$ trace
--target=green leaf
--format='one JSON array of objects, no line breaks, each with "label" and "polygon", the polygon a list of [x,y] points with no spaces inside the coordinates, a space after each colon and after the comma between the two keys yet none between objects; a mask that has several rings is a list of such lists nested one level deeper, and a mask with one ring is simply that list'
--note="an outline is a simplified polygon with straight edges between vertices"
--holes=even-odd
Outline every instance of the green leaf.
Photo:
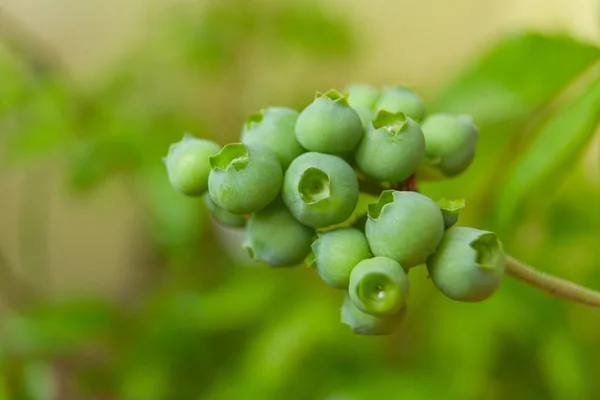
[{"label": "green leaf", "polygon": [[58,398],[58,387],[50,364],[37,361],[34,361],[27,364],[24,368],[24,383],[26,391],[30,399],[35,400],[53,400]]},{"label": "green leaf", "polygon": [[566,35],[555,35],[530,32],[522,32],[507,37],[495,44],[469,65],[434,98],[429,107],[434,112],[466,113],[473,116],[476,124],[494,123],[525,116],[535,111],[558,91],[566,85],[599,58],[600,51],[596,46],[578,41]]},{"label": "green leaf", "polygon": [[14,112],[12,123],[9,127],[10,135],[6,150],[6,157],[9,162],[15,162],[32,161],[53,151],[60,150],[69,144],[73,133],[75,112],[73,95],[65,83],[58,80],[48,80],[38,85],[34,92],[30,93],[19,109]]},{"label": "green leaf", "polygon": [[[523,131],[526,124],[549,104],[554,97],[574,81],[600,57],[599,49],[589,44],[579,42],[567,36],[526,32],[504,37],[472,62],[435,96],[429,106],[430,112],[445,112],[471,115],[480,132],[475,160],[466,172],[455,178],[430,184],[425,181],[420,188],[433,197],[468,198],[473,210],[486,209],[491,201],[490,196],[504,172],[505,165],[514,157],[513,142]],[[483,213],[473,214],[468,212],[463,215],[463,223],[478,224]]]},{"label": "green leaf", "polygon": [[600,75],[580,96],[573,100],[555,115],[541,126],[525,151],[518,156],[507,173],[505,183],[500,187],[496,201],[495,215],[499,228],[511,223],[519,207],[529,194],[541,187],[550,188],[556,185],[557,178],[563,173],[569,170],[572,162],[582,151],[593,135],[600,120]]},{"label": "green leaf", "polygon": [[87,300],[81,299],[36,306],[22,315],[13,315],[5,316],[0,332],[0,338],[10,352],[18,355],[51,354],[74,350],[87,342],[110,338],[119,329],[124,327],[122,310],[107,302],[91,299]]}]

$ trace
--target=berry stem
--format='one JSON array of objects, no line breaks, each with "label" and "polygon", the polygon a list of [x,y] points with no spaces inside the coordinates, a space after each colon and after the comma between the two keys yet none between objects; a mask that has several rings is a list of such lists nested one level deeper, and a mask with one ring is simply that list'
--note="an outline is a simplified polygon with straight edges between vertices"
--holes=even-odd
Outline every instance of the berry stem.
[{"label": "berry stem", "polygon": [[506,274],[526,284],[541,290],[552,296],[573,302],[600,309],[600,292],[595,291],[576,284],[570,281],[553,276],[538,270],[508,255],[506,267]]}]

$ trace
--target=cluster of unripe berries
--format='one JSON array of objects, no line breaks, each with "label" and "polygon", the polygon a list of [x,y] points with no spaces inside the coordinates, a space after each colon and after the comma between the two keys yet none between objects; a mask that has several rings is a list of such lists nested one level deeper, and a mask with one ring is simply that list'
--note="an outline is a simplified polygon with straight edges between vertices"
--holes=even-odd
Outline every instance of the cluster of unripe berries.
[{"label": "cluster of unripe berries", "polygon": [[[342,320],[358,334],[388,334],[397,329],[405,316],[409,288],[408,271],[424,263],[435,286],[450,299],[471,302],[485,300],[496,290],[504,273],[505,259],[501,243],[494,233],[466,227],[453,227],[464,204],[462,200],[436,202],[404,185],[416,179],[440,179],[457,175],[468,167],[474,156],[477,131],[468,117],[443,114],[425,115],[424,103],[415,93],[403,87],[391,87],[380,90],[367,85],[351,85],[343,94],[333,90],[317,94],[313,102],[300,112],[286,107],[269,107],[249,116],[242,129],[241,142],[224,146],[188,135],[171,146],[165,161],[170,182],[175,189],[189,196],[204,196],[207,207],[216,220],[227,226],[247,226],[244,246],[253,258],[274,267],[297,265],[307,261],[327,285],[347,291],[342,308]],[[358,206],[361,183],[381,187],[380,195],[361,216]]]}]

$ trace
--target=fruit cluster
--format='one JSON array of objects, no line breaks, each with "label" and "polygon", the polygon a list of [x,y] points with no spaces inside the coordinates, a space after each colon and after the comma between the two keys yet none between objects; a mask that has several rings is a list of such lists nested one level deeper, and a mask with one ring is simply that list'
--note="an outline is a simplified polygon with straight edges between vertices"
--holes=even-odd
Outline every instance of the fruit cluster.
[{"label": "fruit cluster", "polygon": [[[496,290],[504,274],[505,258],[501,243],[494,233],[467,227],[455,227],[463,201],[442,199],[438,203],[414,190],[415,179],[440,179],[454,176],[465,170],[473,160],[478,132],[468,117],[445,114],[425,115],[425,107],[419,96],[404,87],[389,87],[381,90],[367,85],[351,85],[343,94],[333,90],[320,94],[301,112],[285,107],[269,107],[249,116],[242,129],[241,142],[223,146],[188,135],[171,146],[165,161],[170,182],[175,189],[189,196],[205,195],[206,206],[216,220],[227,226],[247,226],[244,246],[253,258],[274,267],[297,265],[305,261],[314,268],[325,283],[346,293],[341,313],[342,321],[358,334],[388,334],[397,329],[406,314],[406,304],[409,293],[408,273],[411,268],[425,264],[433,283],[443,294],[454,300],[472,302],[484,300]],[[367,207],[360,207],[367,188],[381,188]]]}]

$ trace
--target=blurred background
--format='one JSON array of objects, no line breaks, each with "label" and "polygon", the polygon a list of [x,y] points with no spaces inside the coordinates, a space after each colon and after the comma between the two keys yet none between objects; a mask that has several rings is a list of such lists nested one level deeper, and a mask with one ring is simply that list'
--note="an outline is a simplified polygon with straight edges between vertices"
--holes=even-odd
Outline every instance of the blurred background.
[{"label": "blurred background", "polygon": [[479,305],[450,302],[434,289],[422,269],[412,272],[409,315],[402,331],[390,337],[359,337],[338,321],[343,293],[328,288],[308,268],[274,269],[249,263],[238,248],[241,233],[216,227],[205,213],[201,200],[184,198],[169,187],[161,160],[170,144],[187,132],[224,144],[236,140],[246,115],[266,105],[306,106],[317,91],[359,82],[381,85],[406,84],[422,95],[431,111],[471,114],[481,131],[478,153],[473,167],[458,179],[420,186],[430,197],[465,197],[467,205],[460,224],[499,231],[508,252],[548,272],[600,290],[600,137],[595,128],[600,119],[599,36],[600,9],[594,0],[392,0],[352,1],[284,0],[144,1],[0,0],[0,399],[64,400],[79,399],[324,399],[328,400],[397,399],[600,399],[600,313],[560,301],[507,278],[496,295]]}]

